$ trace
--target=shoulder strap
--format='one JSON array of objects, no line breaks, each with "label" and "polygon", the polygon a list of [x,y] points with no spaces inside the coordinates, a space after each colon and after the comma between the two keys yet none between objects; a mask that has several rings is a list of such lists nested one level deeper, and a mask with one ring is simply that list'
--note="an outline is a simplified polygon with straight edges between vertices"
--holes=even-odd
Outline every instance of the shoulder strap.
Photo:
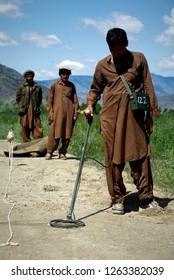
[{"label": "shoulder strap", "polygon": [[133,93],[132,92],[124,76],[125,75],[120,75],[120,76],[125,87],[129,95],[130,99],[134,99]]}]

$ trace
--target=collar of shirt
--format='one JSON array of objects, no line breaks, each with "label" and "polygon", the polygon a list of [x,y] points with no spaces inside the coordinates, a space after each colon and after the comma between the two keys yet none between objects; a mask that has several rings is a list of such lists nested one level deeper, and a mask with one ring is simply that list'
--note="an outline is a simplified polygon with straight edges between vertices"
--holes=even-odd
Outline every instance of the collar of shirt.
[{"label": "collar of shirt", "polygon": [[110,63],[114,63],[113,55],[111,54],[112,55],[108,55],[106,58],[107,62]]},{"label": "collar of shirt", "polygon": [[61,79],[58,81],[58,85],[62,85],[65,86],[66,85]]},{"label": "collar of shirt", "polygon": [[32,84],[34,85],[30,86],[27,82],[23,84],[25,85],[23,86],[27,86],[34,88],[38,86],[38,84],[34,83]]},{"label": "collar of shirt", "polygon": [[59,80],[58,80],[57,84],[60,85],[68,87],[71,87],[71,83],[68,81],[67,80],[65,84],[61,79]]}]

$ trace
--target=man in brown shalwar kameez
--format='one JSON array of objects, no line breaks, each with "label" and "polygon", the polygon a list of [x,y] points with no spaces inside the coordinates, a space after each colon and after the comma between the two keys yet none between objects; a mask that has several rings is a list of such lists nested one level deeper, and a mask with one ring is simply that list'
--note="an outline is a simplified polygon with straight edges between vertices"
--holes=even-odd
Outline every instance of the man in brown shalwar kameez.
[{"label": "man in brown shalwar kameez", "polygon": [[[103,93],[103,104],[100,115],[101,131],[104,143],[104,148],[106,171],[107,184],[112,203],[112,211],[116,214],[124,214],[124,209],[126,190],[123,180],[122,173],[126,162],[129,162],[131,169],[131,175],[139,193],[140,209],[153,208],[160,207],[153,197],[153,183],[149,158],[150,152],[150,144],[148,140],[148,134],[151,134],[153,125],[152,117],[158,115],[158,108],[157,99],[154,90],[147,62],[145,56],[141,53],[127,50],[128,43],[127,34],[123,29],[117,28],[113,28],[108,31],[106,38],[111,54],[99,61],[96,67],[90,91],[87,96],[87,106],[83,114],[88,118],[92,116],[96,104]],[[145,119],[145,111],[132,111],[129,99],[129,95],[120,77],[123,74],[130,88],[136,92],[143,90],[148,94],[150,102],[150,109]],[[88,108],[91,112],[91,115],[84,113]]]},{"label": "man in brown shalwar kameez", "polygon": [[18,113],[20,117],[20,123],[22,132],[22,136],[23,142],[30,142],[31,140],[30,135],[32,134],[33,138],[35,139],[39,139],[43,137],[43,128],[41,124],[40,113],[40,108],[42,101],[42,89],[40,85],[33,81],[34,75],[35,75],[34,71],[30,70],[26,70],[23,75],[26,80],[25,84],[20,85],[16,93],[16,101],[18,105]]},{"label": "man in brown shalwar kameez", "polygon": [[64,67],[59,68],[59,73],[60,79],[52,84],[49,94],[47,103],[46,107],[49,117],[50,129],[48,137],[48,142],[47,153],[45,159],[50,160],[54,151],[58,148],[59,143],[61,138],[62,145],[59,149],[59,158],[66,158],[67,151],[73,131],[74,125],[77,119],[79,111],[79,106],[78,99],[75,86],[72,82],[68,81],[69,77],[71,73],[71,69]]}]

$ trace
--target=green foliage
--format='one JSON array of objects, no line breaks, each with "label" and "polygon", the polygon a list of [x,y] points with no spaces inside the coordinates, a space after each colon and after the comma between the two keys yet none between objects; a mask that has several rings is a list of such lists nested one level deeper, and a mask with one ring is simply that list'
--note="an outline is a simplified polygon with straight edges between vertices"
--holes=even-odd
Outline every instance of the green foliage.
[{"label": "green foliage", "polygon": [[[150,137],[151,147],[151,159],[154,182],[154,184],[165,190],[173,192],[174,190],[174,143],[174,110],[170,109],[171,110],[165,109],[167,110],[160,111],[160,116],[154,119],[154,124],[153,133]],[[100,128],[99,115],[101,107],[97,105],[90,130],[87,146],[86,155],[86,159],[95,159],[90,161],[91,164],[96,164],[97,167],[101,168],[97,161],[101,162],[104,166],[104,160],[103,143],[102,138],[100,132]],[[20,125],[19,121],[19,117],[17,113],[17,109],[15,103],[11,102],[10,103],[2,102],[0,104],[0,139],[6,139],[9,130],[12,129],[14,133],[15,137],[15,141],[22,142]],[[82,152],[83,147],[86,133],[87,125],[88,124],[86,119],[83,115],[79,114],[79,116],[74,127],[73,136],[71,140],[68,152],[76,156],[80,157]],[[44,128],[44,136],[47,136],[49,132],[48,118],[47,114],[45,110],[45,106],[42,106],[41,120]],[[80,110],[82,110],[87,106],[83,103]],[[129,168],[126,167],[126,171],[130,171]]]},{"label": "green foliage", "polygon": [[17,105],[15,100],[10,100],[12,101],[0,101],[0,113],[11,112],[17,112]]},{"label": "green foliage", "polygon": [[3,112],[1,113],[0,114],[0,139],[6,139],[7,135],[9,130],[13,130],[15,137],[15,141],[20,142],[22,141],[21,134],[20,136],[21,132],[20,127],[18,114],[11,112]]},{"label": "green foliage", "polygon": [[166,110],[160,114],[158,118],[154,118],[154,126],[153,133],[151,137],[151,158],[153,170],[154,180],[155,183],[165,189],[169,189],[174,190],[174,175],[173,177],[174,171],[174,110]]}]

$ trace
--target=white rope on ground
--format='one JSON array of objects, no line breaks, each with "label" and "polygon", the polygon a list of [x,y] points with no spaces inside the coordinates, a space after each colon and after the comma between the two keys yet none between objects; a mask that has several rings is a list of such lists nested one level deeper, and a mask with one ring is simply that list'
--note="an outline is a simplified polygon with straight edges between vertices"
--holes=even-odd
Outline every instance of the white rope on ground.
[{"label": "white rope on ground", "polygon": [[10,186],[11,178],[12,168],[13,150],[13,146],[14,134],[12,130],[8,131],[7,140],[9,144],[9,167],[10,165],[9,178],[8,183],[6,189],[5,196],[4,194],[3,200],[5,204],[12,204],[12,206],[10,210],[9,209],[8,217],[8,221],[10,236],[6,243],[4,243],[0,244],[0,246],[18,246],[19,244],[11,241],[13,237],[13,233],[10,220],[10,216],[12,211],[16,204],[16,202],[8,200],[8,195]]}]

